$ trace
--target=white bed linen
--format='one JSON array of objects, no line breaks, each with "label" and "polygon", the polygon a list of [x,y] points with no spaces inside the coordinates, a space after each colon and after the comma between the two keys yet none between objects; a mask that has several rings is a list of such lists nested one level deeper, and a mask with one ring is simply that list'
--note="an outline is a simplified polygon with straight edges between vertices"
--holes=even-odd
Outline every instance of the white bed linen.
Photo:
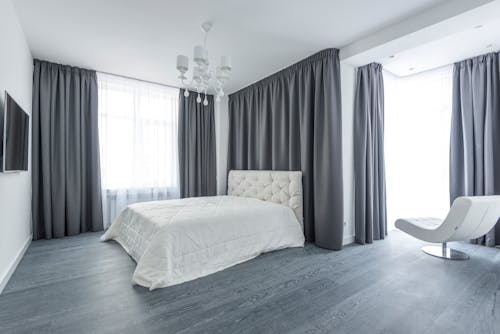
[{"label": "white bed linen", "polygon": [[253,258],[264,252],[291,247],[300,247],[304,245],[304,237],[300,224],[291,208],[286,206],[256,199],[231,196],[213,196],[132,204],[124,210],[101,238],[103,241],[113,239],[117,241],[138,264],[132,278],[134,283],[153,289],[174,285],[208,275]]}]

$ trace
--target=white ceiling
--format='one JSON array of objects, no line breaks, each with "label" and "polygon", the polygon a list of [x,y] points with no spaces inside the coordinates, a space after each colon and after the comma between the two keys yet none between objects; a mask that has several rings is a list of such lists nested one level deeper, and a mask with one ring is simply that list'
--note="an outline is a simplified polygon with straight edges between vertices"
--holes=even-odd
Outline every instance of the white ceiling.
[{"label": "white ceiling", "polygon": [[227,53],[233,57],[233,74],[227,90],[233,92],[324,48],[335,47],[340,48],[376,31],[396,23],[448,0],[415,0],[411,1],[391,0],[245,0],[194,0],[188,1],[136,0],[13,0],[34,57],[51,61],[177,86],[175,63],[176,54],[182,53],[191,56],[193,46],[201,42],[202,36],[199,26],[205,20],[214,20],[214,27],[209,36],[208,47],[213,63],[222,55]]},{"label": "white ceiling", "polygon": [[343,48],[341,54],[342,60],[356,67],[371,62],[379,62],[383,64],[385,69],[398,76],[406,76],[439,67],[482,54],[500,50],[500,0],[455,0],[440,4],[409,19],[383,29],[356,42]]},{"label": "white ceiling", "polygon": [[479,21],[474,25],[463,26],[463,30],[458,31],[447,36],[400,52],[381,60],[384,65],[384,68],[399,76],[403,76],[410,75],[456,62],[465,59],[490,52],[497,51],[500,49],[500,17],[496,20],[490,21]]}]

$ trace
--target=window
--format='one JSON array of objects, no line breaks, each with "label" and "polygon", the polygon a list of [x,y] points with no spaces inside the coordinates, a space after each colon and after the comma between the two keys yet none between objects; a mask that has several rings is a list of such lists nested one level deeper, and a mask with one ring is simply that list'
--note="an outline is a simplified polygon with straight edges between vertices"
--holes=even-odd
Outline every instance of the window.
[{"label": "window", "polygon": [[134,202],[175,198],[179,198],[178,157],[177,131],[178,125],[178,89],[110,75],[98,73],[99,107],[99,128],[101,160],[101,179],[103,191],[103,204],[105,227],[109,226],[116,216],[125,206]]},{"label": "window", "polygon": [[452,66],[446,67],[406,77],[399,78],[384,72],[385,94],[385,149],[387,193],[388,229],[394,229],[394,223],[397,218],[420,217],[430,217],[445,218],[449,208],[449,153],[452,99]]}]

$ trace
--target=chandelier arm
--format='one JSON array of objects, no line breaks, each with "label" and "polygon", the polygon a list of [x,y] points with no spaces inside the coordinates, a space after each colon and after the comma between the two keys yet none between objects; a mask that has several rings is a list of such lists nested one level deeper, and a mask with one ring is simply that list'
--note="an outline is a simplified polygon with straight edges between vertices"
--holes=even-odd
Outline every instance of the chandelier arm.
[{"label": "chandelier arm", "polygon": [[[188,90],[196,91],[197,95],[197,102],[201,103],[201,98],[200,94],[204,94],[203,105],[208,105],[207,93],[210,88],[214,89],[215,93],[217,97],[216,101],[220,101],[220,97],[224,96],[224,86],[228,79],[231,71],[231,59],[227,56],[222,56],[221,59],[220,66],[216,67],[212,67],[208,59],[208,52],[207,48],[208,40],[208,34],[212,27],[213,23],[209,21],[202,23],[201,28],[204,34],[203,39],[203,57],[202,61],[195,60],[196,65],[194,66],[191,81],[185,75],[188,69],[188,60],[187,56],[178,55],[177,60],[177,68],[181,74],[179,78],[183,87],[185,87],[185,97],[189,96]],[[199,57],[199,53],[201,47],[195,47],[195,57]]]}]

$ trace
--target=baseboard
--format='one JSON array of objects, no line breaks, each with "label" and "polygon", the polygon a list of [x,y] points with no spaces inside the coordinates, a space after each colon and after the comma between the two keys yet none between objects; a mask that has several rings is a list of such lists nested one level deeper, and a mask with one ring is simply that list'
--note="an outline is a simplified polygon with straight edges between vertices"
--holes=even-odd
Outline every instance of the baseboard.
[{"label": "baseboard", "polygon": [[344,236],[343,241],[343,246],[351,244],[355,242],[355,236],[353,235],[351,236]]},{"label": "baseboard", "polygon": [[26,251],[30,245],[33,238],[31,234],[25,242],[22,248],[18,253],[16,257],[12,262],[4,277],[0,277],[0,295],[7,284],[12,275],[16,269],[19,263],[23,257]]}]

